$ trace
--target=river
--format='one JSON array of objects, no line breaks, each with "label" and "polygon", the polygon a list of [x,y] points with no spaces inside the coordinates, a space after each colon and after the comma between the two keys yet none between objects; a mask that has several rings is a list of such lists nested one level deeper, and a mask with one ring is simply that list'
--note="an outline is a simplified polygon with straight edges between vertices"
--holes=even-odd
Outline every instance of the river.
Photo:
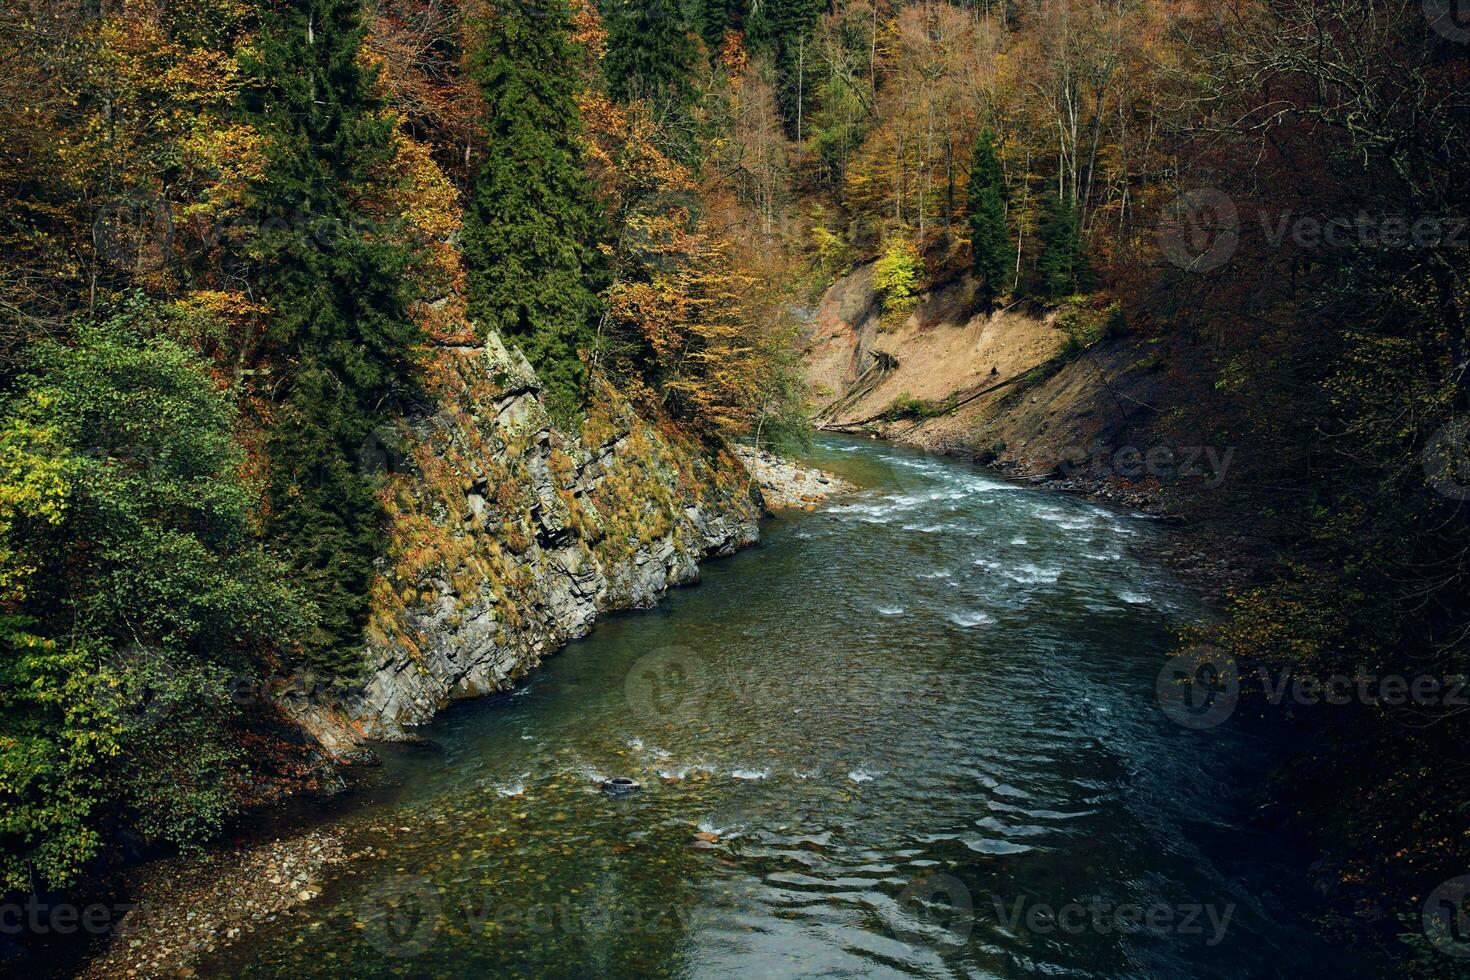
[{"label": "river", "polygon": [[[862,492],[768,522],[761,546],[706,567],[702,585],[676,591],[656,610],[612,617],[550,660],[514,693],[455,705],[424,731],[428,746],[386,748],[382,783],[335,818],[343,835],[375,855],[345,864],[320,897],[199,965],[204,976],[621,977],[869,976],[1300,977],[1354,974],[1306,927],[1302,857],[1250,818],[1254,795],[1276,758],[1266,737],[1230,722],[1205,732],[1178,726],[1159,708],[1154,681],[1177,626],[1207,611],[1158,561],[1162,522],[1017,484],[971,465],[863,440],[822,437],[810,459],[861,483]],[[612,775],[638,779],[643,790],[615,798],[598,789]]]}]

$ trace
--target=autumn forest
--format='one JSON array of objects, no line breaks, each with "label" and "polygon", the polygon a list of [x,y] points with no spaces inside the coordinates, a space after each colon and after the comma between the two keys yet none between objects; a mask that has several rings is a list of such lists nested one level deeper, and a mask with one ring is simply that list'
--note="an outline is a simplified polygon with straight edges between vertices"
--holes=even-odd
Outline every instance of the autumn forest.
[{"label": "autumn forest", "polygon": [[[777,554],[880,491],[855,435],[916,447],[1019,482],[1157,512],[1208,562],[1231,566],[1137,663],[1146,678],[1188,654],[1176,694],[1199,716],[1227,690],[1236,727],[1271,757],[1243,793],[1250,827],[1293,849],[1305,931],[1371,975],[1460,976],[1470,960],[1470,715],[1457,694],[1470,663],[1470,21],[1441,0],[0,0],[0,891],[19,908],[133,891],[135,870],[234,848],[285,801],[365,793],[379,743],[409,742],[450,699],[510,692],[601,614],[645,606],[761,533]],[[69,950],[65,974],[112,976],[113,921],[86,937],[8,928],[0,913],[0,965]],[[757,968],[747,959],[687,959],[653,942],[605,973],[703,975]],[[1085,541],[1055,570],[1032,554],[1019,575],[1048,604],[1025,606],[1030,630],[1044,627]],[[896,973],[974,972],[981,925],[928,960],[874,959]],[[508,946],[506,976],[593,968],[593,953]],[[892,590],[894,616],[913,614],[899,546],[852,572]],[[463,975],[437,943],[358,975]],[[1238,784],[1222,741],[1172,725],[1206,753],[1189,778]],[[1092,952],[1091,975],[1163,976],[1186,967]],[[690,813],[709,855],[755,818]],[[1119,467],[1124,449],[1149,462],[1185,448],[1214,469]],[[852,961],[810,954],[787,970],[862,975]],[[978,921],[992,913],[969,866],[955,871]],[[649,768],[640,800],[690,784]],[[489,819],[489,840],[517,846],[515,815]],[[160,959],[146,976],[226,962]],[[1047,972],[1027,946],[1007,969]],[[1240,966],[1239,976],[1288,975],[1280,966]],[[1077,452],[1052,448],[1065,425]]]}]

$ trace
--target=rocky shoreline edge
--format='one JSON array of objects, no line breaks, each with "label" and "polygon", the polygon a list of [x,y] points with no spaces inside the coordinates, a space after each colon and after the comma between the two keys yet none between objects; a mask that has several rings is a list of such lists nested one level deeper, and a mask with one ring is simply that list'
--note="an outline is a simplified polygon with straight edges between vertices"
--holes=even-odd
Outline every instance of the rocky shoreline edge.
[{"label": "rocky shoreline edge", "polygon": [[855,485],[832,473],[799,464],[767,451],[746,445],[733,445],[730,450],[745,467],[760,490],[768,508],[773,511],[785,509],[814,509],[816,504],[835,495],[849,493],[857,489]]},{"label": "rocky shoreline edge", "polygon": [[[323,828],[262,843],[215,846],[197,855],[165,858],[138,865],[120,874],[123,889],[136,900],[137,908],[122,921],[103,950],[87,962],[77,977],[87,980],[193,976],[197,960],[223,949],[262,924],[295,915],[321,894],[321,880],[351,858],[341,836]],[[839,476],[747,446],[730,447],[749,472],[770,510],[811,509],[826,499],[860,489]],[[966,458],[1041,489],[1059,491],[1110,504],[1126,506],[1162,519],[1177,520],[1155,495],[1106,480],[1038,474],[1000,461],[985,462],[969,449],[929,450],[941,455]],[[1183,577],[1204,586],[1227,588],[1245,580],[1250,566],[1233,546],[1209,547],[1206,540],[1214,533],[1180,527],[1163,559]]]},{"label": "rocky shoreline edge", "polygon": [[117,925],[104,950],[88,961],[78,974],[79,980],[101,980],[195,976],[195,962],[264,924],[296,915],[298,908],[318,896],[328,868],[348,860],[342,839],[328,830],[312,830],[296,836],[267,842],[212,848],[196,855],[181,855],[145,863],[120,873],[119,890],[131,895],[134,906]]},{"label": "rocky shoreline edge", "polygon": [[[314,829],[260,843],[213,844],[200,853],[151,860],[117,873],[117,891],[131,896],[136,906],[119,924],[101,950],[89,958],[77,976],[82,980],[194,976],[197,960],[223,949],[265,923],[303,913],[301,908],[320,895],[322,879],[337,865],[351,860],[341,837],[327,829]],[[842,478],[748,446],[731,446],[731,452],[744,464],[770,511],[814,508],[819,501],[858,489]]]},{"label": "rocky shoreline edge", "polygon": [[1053,471],[1038,474],[1034,469],[998,459],[987,464],[966,450],[976,462],[989,465],[1013,479],[1020,480],[1044,490],[1068,494],[1100,503],[1126,507],[1167,523],[1170,531],[1168,543],[1160,555],[1163,563],[1181,579],[1222,599],[1232,591],[1247,585],[1259,576],[1264,559],[1264,543],[1256,537],[1208,520],[1196,520],[1184,514],[1175,501],[1159,489],[1115,476],[1094,477],[1064,474]]}]

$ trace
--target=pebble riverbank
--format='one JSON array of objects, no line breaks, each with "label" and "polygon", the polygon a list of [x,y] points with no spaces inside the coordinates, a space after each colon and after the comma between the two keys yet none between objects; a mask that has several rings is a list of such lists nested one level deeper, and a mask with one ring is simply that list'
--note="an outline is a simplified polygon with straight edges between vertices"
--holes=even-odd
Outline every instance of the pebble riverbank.
[{"label": "pebble riverbank", "polygon": [[211,850],[195,856],[181,856],[144,864],[126,874],[126,890],[137,903],[117,927],[107,948],[79,973],[80,980],[112,980],[116,978],[194,977],[196,960],[267,923],[301,913],[299,908],[320,894],[320,884],[330,866],[346,861],[342,839],[329,832],[316,831],[292,838]]}]

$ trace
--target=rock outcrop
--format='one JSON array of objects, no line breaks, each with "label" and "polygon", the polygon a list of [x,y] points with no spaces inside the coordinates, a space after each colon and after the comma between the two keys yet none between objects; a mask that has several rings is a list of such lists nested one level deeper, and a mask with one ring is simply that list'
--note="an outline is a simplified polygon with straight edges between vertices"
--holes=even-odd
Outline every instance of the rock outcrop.
[{"label": "rock outcrop", "polygon": [[853,492],[856,488],[853,484],[834,474],[799,464],[770,452],[752,446],[736,444],[730,448],[759,486],[767,506],[774,511],[799,508],[812,509],[819,502],[836,495]]},{"label": "rock outcrop", "polygon": [[338,757],[348,756],[362,739],[401,739],[409,727],[424,723],[450,700],[505,690],[569,640],[585,635],[604,611],[652,606],[670,587],[698,580],[700,561],[755,542],[763,500],[742,466],[723,447],[707,445],[666,420],[647,421],[611,389],[600,392],[580,433],[569,435],[554,425],[541,404],[536,375],[523,357],[492,335],[482,347],[440,347],[430,379],[435,408],[382,434],[382,455],[393,471],[382,494],[392,522],[387,556],[374,587],[372,613],[366,632],[370,671],[361,682],[287,698],[281,706]]}]

